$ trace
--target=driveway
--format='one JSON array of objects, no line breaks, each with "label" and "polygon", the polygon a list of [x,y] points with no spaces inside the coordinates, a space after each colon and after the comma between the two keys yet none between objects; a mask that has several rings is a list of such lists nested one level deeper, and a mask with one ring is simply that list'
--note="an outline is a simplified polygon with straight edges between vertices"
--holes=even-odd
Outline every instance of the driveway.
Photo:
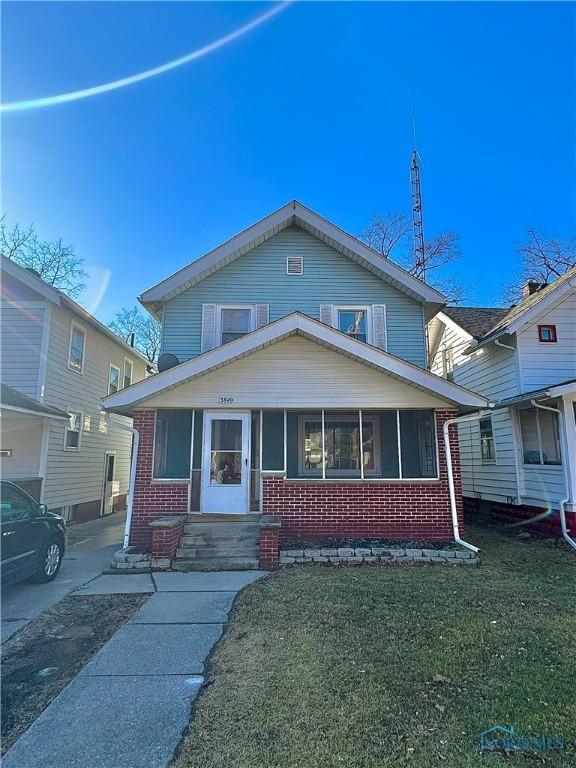
[{"label": "driveway", "polygon": [[23,582],[5,587],[1,595],[1,637],[3,641],[9,638],[12,634],[79,587],[96,578],[110,562],[113,554],[121,544],[124,532],[125,513],[117,513],[110,516],[91,521],[70,526],[68,530],[68,548],[59,573],[54,581],[46,584],[36,584],[29,582]]}]

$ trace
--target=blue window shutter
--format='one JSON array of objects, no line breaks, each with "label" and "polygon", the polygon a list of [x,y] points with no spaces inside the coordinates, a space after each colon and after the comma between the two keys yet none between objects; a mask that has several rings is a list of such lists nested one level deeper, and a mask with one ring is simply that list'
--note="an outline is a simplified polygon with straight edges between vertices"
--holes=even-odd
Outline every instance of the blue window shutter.
[{"label": "blue window shutter", "polygon": [[373,345],[385,351],[387,350],[387,334],[386,313],[386,309],[385,305],[376,304],[372,305],[373,327]]},{"label": "blue window shutter", "polygon": [[202,304],[202,328],[201,351],[204,352],[211,350],[218,345],[216,337],[216,304]]},{"label": "blue window shutter", "polygon": [[333,304],[320,304],[320,322],[321,322],[334,328],[333,308]]},{"label": "blue window shutter", "polygon": [[269,304],[256,304],[256,328],[261,328],[269,323]]}]

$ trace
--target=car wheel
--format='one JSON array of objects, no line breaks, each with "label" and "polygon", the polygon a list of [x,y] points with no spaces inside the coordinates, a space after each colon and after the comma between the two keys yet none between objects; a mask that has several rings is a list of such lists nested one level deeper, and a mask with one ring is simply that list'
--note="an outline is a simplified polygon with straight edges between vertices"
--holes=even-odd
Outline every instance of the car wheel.
[{"label": "car wheel", "polygon": [[60,568],[63,556],[63,546],[58,540],[50,540],[43,548],[39,559],[37,571],[32,578],[33,581],[43,583],[52,581],[56,576]]}]

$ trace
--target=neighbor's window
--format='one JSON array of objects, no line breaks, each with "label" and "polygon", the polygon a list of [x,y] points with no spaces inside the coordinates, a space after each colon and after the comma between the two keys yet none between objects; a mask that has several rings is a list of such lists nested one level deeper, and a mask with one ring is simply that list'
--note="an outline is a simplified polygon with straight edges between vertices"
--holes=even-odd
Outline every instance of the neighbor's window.
[{"label": "neighbor's window", "polygon": [[362,342],[368,342],[368,308],[342,307],[336,309],[337,313],[337,326],[340,331]]},{"label": "neighbor's window", "polygon": [[124,376],[123,387],[126,388],[132,384],[133,376],[133,362],[125,357],[124,364]]},{"label": "neighbor's window", "polygon": [[447,347],[442,352],[442,361],[443,377],[449,381],[453,381],[454,375],[454,366],[453,351],[452,347]]},{"label": "neighbor's window", "polygon": [[179,479],[188,480],[190,476],[190,461],[193,411],[187,410],[164,409],[157,411],[156,418],[154,452],[153,477],[157,479]]},{"label": "neighbor's window", "polygon": [[120,370],[116,365],[111,364],[109,370],[108,393],[109,395],[118,392],[120,385]]},{"label": "neighbor's window", "polygon": [[556,413],[534,408],[520,410],[519,415],[522,440],[524,464],[535,465],[561,465],[560,437],[559,433],[558,418]]},{"label": "neighbor's window", "polygon": [[221,309],[220,323],[221,335],[221,344],[225,344],[248,334],[252,329],[252,324],[253,310],[249,307],[230,307]]},{"label": "neighbor's window", "polygon": [[79,412],[69,411],[69,421],[65,430],[65,449],[74,450],[78,450],[80,446],[80,439],[82,424],[82,413]]},{"label": "neighbor's window", "polygon": [[480,419],[479,423],[480,433],[481,456],[482,462],[491,462],[495,461],[495,447],[492,423],[492,418],[489,416]]},{"label": "neighbor's window", "polygon": [[72,370],[82,373],[84,366],[85,343],[86,335],[85,330],[80,326],[75,323],[72,323],[71,328],[69,346],[69,350],[68,367]]},{"label": "neighbor's window", "polygon": [[540,342],[549,343],[553,343],[557,342],[557,334],[555,325],[538,325],[538,333]]}]

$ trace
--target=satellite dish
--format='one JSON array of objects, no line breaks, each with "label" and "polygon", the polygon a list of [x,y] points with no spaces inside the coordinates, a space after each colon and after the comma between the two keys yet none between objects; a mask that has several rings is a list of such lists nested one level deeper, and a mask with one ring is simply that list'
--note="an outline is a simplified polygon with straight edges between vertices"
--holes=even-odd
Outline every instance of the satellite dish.
[{"label": "satellite dish", "polygon": [[165,371],[179,364],[178,358],[174,355],[170,353],[163,353],[158,360],[158,371],[161,372]]}]

